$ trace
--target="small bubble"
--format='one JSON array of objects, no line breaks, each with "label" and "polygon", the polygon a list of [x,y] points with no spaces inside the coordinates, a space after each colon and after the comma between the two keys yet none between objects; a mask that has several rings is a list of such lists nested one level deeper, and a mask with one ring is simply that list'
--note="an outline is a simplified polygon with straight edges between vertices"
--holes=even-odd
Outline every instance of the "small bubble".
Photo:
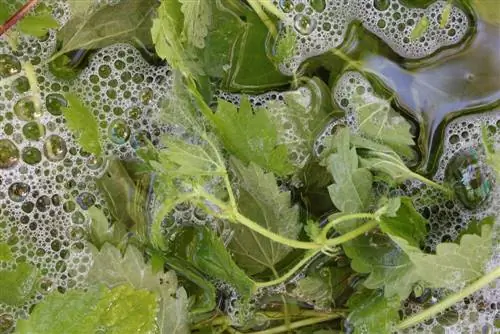
[{"label": "small bubble", "polygon": [[30,187],[28,184],[21,182],[17,182],[12,184],[9,188],[8,193],[10,199],[15,202],[21,202],[25,200],[30,191]]},{"label": "small bubble", "polygon": [[37,199],[36,204],[35,203],[37,209],[41,212],[45,212],[46,211],[50,208],[51,204],[51,201],[49,197],[45,195],[42,195]]},{"label": "small bubble", "polygon": [[14,108],[14,112],[18,117],[20,119],[26,121],[32,121],[42,116],[42,110],[38,101],[35,97],[28,96],[22,98],[15,103]]},{"label": "small bubble", "polygon": [[319,13],[320,13],[324,11],[326,7],[326,1],[324,0],[308,0],[310,1],[310,5],[313,9]]},{"label": "small bubble", "polygon": [[5,169],[10,168],[14,166],[18,163],[20,155],[19,150],[15,144],[11,140],[7,139],[0,139],[0,169]]},{"label": "small bubble", "polygon": [[42,155],[40,151],[37,148],[33,147],[25,147],[22,151],[21,155],[23,162],[28,163],[26,164],[33,165],[38,164],[41,160],[42,159]]},{"label": "small bubble", "polygon": [[[1,314],[0,317],[0,332],[5,332],[12,328],[14,325],[14,318],[12,315],[8,314]],[[0,63],[0,71],[1,69],[1,61]]]},{"label": "small bubble", "polygon": [[21,64],[17,58],[11,55],[5,54],[0,54],[0,78],[5,78],[16,74],[20,72],[21,70]]},{"label": "small bubble", "polygon": [[56,161],[60,161],[66,156],[67,152],[67,148],[64,139],[56,135],[50,135],[46,140],[44,144],[44,153],[48,160],[56,162]]},{"label": "small bubble", "polygon": [[67,100],[65,99],[63,95],[55,93],[47,95],[47,96],[45,100],[46,107],[49,113],[55,116],[63,115],[62,114],[62,108],[68,106]]},{"label": "small bubble", "polygon": [[119,145],[123,144],[127,142],[130,136],[131,131],[130,128],[124,120],[120,119],[114,119],[116,120],[112,121],[108,129],[108,133],[110,140],[114,143]]},{"label": "small bubble", "polygon": [[22,129],[22,132],[26,139],[34,141],[38,141],[41,137],[43,137],[45,133],[45,129],[44,125],[36,121],[32,121],[25,124]]},{"label": "small bubble", "polygon": [[96,200],[95,196],[90,193],[86,192],[82,192],[76,199],[76,201],[83,210],[87,210],[95,204]]}]

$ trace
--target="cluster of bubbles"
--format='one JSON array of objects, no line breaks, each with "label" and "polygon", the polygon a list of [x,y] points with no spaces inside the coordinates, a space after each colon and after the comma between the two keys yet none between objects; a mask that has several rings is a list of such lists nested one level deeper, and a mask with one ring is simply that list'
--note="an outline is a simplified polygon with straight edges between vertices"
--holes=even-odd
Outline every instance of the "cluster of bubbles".
[{"label": "cluster of bubbles", "polygon": [[[455,6],[449,7],[446,1],[436,1],[426,8],[414,8],[406,6],[398,0],[358,0],[354,1],[336,0],[272,0],[286,15],[285,22],[290,21],[298,35],[296,48],[292,57],[281,64],[280,69],[284,74],[290,75],[295,72],[303,61],[311,57],[319,55],[331,49],[339,47],[345,41],[349,26],[356,21],[360,21],[363,27],[380,38],[398,54],[406,59],[419,59],[430,55],[441,48],[456,44],[462,40],[469,27],[469,18],[462,10]],[[414,29],[426,26],[420,34],[413,34]],[[285,34],[287,30],[283,30],[280,34]]]},{"label": "cluster of bubbles", "polygon": [[[496,216],[500,210],[500,189],[493,170],[485,163],[486,155],[483,143],[483,133],[487,133],[495,148],[500,149],[500,113],[496,110],[460,117],[450,122],[444,130],[443,145],[436,172],[433,177],[434,181],[451,185],[455,194],[454,198],[448,198],[439,191],[418,181],[407,181],[399,191],[403,195],[411,196],[416,208],[429,222],[429,230],[424,249],[428,252],[434,251],[438,243],[455,241],[471,221],[477,221],[490,216]],[[492,333],[499,329],[494,327],[500,317],[499,310],[500,288],[491,288],[482,290],[456,305],[453,310],[444,315],[423,323],[417,330],[426,333],[431,332],[441,333],[448,332],[475,332]],[[345,116],[333,120],[318,139],[316,145],[316,154],[320,153],[327,136],[334,134],[337,128],[346,126],[356,133],[358,125],[356,119],[356,107],[349,108],[350,95],[361,91],[373,94],[373,89],[368,80],[356,72],[350,71],[343,75],[333,90],[333,96],[339,108],[345,111]],[[406,304],[406,315],[410,315],[438,301],[443,292],[426,290],[424,298],[419,298],[418,302]],[[485,271],[487,272],[498,266],[500,259],[500,246],[494,241],[493,256]],[[494,233],[494,240],[498,238],[498,221]]]},{"label": "cluster of bubbles", "polygon": [[[157,144],[164,129],[157,118],[161,113],[161,101],[169,92],[171,77],[168,66],[155,66],[148,64],[137,50],[128,45],[122,44],[103,49],[90,56],[88,65],[74,80],[64,81],[55,77],[44,62],[56,49],[55,31],[40,39],[21,35],[17,51],[12,49],[6,39],[0,39],[0,165],[0,245],[6,246],[12,254],[11,262],[0,258],[0,269],[15,270],[25,262],[35,269],[37,276],[34,295],[17,304],[0,304],[0,331],[11,329],[16,319],[27,317],[30,307],[51,290],[63,291],[83,285],[92,260],[84,242],[89,219],[86,212],[94,204],[108,214],[104,198],[97,188],[95,180],[106,168],[106,157],[115,156],[121,159],[135,158],[135,149],[145,144],[145,138]],[[96,157],[83,150],[65,124],[63,108],[67,106],[66,93],[75,93],[98,121],[103,152],[102,157]],[[62,24],[68,20],[68,9],[63,1],[51,3],[53,16]],[[25,65],[28,61],[34,66],[36,85],[29,81]]]}]

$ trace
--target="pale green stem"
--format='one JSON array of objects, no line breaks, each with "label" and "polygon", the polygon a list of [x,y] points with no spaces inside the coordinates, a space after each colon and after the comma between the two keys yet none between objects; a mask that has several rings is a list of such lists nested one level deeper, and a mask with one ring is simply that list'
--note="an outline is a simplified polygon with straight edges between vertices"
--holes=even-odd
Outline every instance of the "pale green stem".
[{"label": "pale green stem", "polygon": [[284,21],[286,18],[286,14],[280,10],[275,6],[274,6],[270,0],[259,0],[260,4],[264,9],[278,18],[279,20]]},{"label": "pale green stem", "polygon": [[225,202],[220,200],[211,194],[207,192],[202,188],[197,190],[201,197],[212,203],[221,209],[223,213],[222,212],[221,218],[225,218],[241,224],[258,233],[274,241],[288,246],[293,248],[302,249],[320,249],[323,245],[312,242],[297,241],[297,240],[284,237],[271,231],[251,220],[240,213],[234,208],[230,206]]},{"label": "pale green stem", "polygon": [[321,317],[315,317],[298,321],[291,323],[288,327],[287,325],[283,325],[268,329],[261,331],[253,332],[248,333],[250,334],[276,334],[286,332],[290,330],[299,328],[319,323],[324,322],[342,317],[343,313],[334,313],[327,316]]},{"label": "pale green stem", "polygon": [[348,214],[332,220],[322,229],[321,237],[322,239],[326,239],[328,233],[331,228],[343,222],[352,220],[361,219],[375,219],[375,215],[371,213],[358,213],[356,214]]},{"label": "pale green stem", "polygon": [[252,8],[257,15],[266,26],[270,32],[273,37],[277,37],[278,33],[276,27],[272,21],[267,15],[264,11],[262,7],[262,3],[256,0],[247,0],[248,3]]},{"label": "pale green stem", "polygon": [[338,237],[332,239],[326,240],[325,245],[332,247],[332,246],[336,246],[351,240],[371,230],[377,226],[378,222],[374,220],[374,221],[369,222],[353,230]]},{"label": "pale green stem", "polygon": [[430,186],[440,190],[447,195],[451,197],[452,195],[453,197],[453,193],[451,189],[445,186],[428,179],[418,174],[411,171],[408,172],[416,179]]},{"label": "pale green stem", "polygon": [[427,319],[434,317],[439,313],[452,306],[463,299],[491,283],[500,277],[500,267],[497,268],[460,291],[447,297],[438,303],[429,308],[422,311],[406,319],[397,325],[396,328],[400,330],[411,327]]},{"label": "pale green stem", "polygon": [[319,250],[310,251],[305,254],[303,259],[299,262],[292,268],[286,273],[277,279],[265,282],[255,282],[256,289],[257,288],[264,288],[280,284],[285,282],[294,275],[314,257],[320,252],[321,252],[321,249],[317,249]]}]

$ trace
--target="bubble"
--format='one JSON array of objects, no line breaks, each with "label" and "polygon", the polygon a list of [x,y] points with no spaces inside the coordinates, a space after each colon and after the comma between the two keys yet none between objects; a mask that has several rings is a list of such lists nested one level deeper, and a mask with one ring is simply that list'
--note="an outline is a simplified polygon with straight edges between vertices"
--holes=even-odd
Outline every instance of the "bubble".
[{"label": "bubble", "polygon": [[375,8],[380,11],[384,11],[388,9],[390,4],[390,0],[373,0],[373,4],[374,8]]},{"label": "bubble", "polygon": [[30,85],[28,80],[25,76],[21,76],[23,77],[20,77],[15,80],[14,81],[12,85],[14,90],[15,90],[19,93],[24,93],[30,90]]},{"label": "bubble", "polygon": [[42,115],[42,110],[36,98],[31,96],[20,98],[14,106],[14,111],[18,118],[25,121],[32,121],[38,118]]},{"label": "bubble", "polygon": [[116,120],[112,121],[108,129],[108,133],[110,140],[114,143],[119,145],[123,144],[127,142],[130,136],[131,131],[130,128],[124,120],[120,119],[114,119]]},{"label": "bubble", "polygon": [[141,93],[140,98],[141,102],[145,105],[148,105],[152,100],[154,96],[153,90],[150,88],[145,88]]},{"label": "bubble", "polygon": [[52,291],[54,286],[53,281],[48,278],[42,278],[39,283],[39,291],[45,294],[46,294]]},{"label": "bubble", "polygon": [[15,144],[11,140],[7,139],[0,139],[0,169],[5,169],[10,168],[14,166],[18,163],[20,157],[19,150]]},{"label": "bubble", "polygon": [[303,35],[307,35],[311,34],[314,30],[316,26],[316,21],[312,19],[308,16],[304,14],[299,14],[295,16],[294,21],[294,25],[297,31]]},{"label": "bubble", "polygon": [[76,201],[83,210],[87,210],[95,204],[96,200],[95,196],[90,193],[86,192],[82,192],[76,199]]},{"label": "bubble", "polygon": [[48,160],[53,161],[53,162],[62,160],[66,156],[67,152],[67,147],[64,139],[59,136],[55,135],[50,135],[46,140],[44,144],[44,153]]},{"label": "bubble", "polygon": [[12,328],[14,325],[14,319],[12,315],[8,314],[1,314],[0,317],[0,332],[5,332]]},{"label": "bubble", "polygon": [[134,134],[131,139],[130,143],[132,147],[132,148],[136,149],[147,146],[149,141],[151,140],[151,136],[148,131],[143,130]]},{"label": "bubble", "polygon": [[129,109],[127,113],[129,118],[136,120],[139,119],[142,113],[142,110],[138,107],[133,107]]},{"label": "bubble", "polygon": [[280,6],[282,10],[286,13],[287,13],[291,12],[294,8],[294,5],[292,0],[280,0]]},{"label": "bubble", "polygon": [[46,211],[50,208],[51,204],[51,201],[49,197],[45,195],[41,195],[37,200],[35,204],[36,208],[41,212],[45,212]]},{"label": "bubble", "polygon": [[489,198],[492,190],[493,182],[487,175],[486,167],[479,159],[478,152],[473,148],[469,148],[458,152],[450,159],[445,171],[445,181],[450,184],[458,198],[467,209],[475,209]]},{"label": "bubble", "polygon": [[30,191],[30,187],[28,184],[21,182],[16,182],[11,185],[8,190],[8,194],[10,199],[15,202],[21,202],[25,200]]},{"label": "bubble", "polygon": [[310,2],[310,6],[319,13],[323,12],[325,10],[326,6],[326,0],[309,0]]},{"label": "bubble", "polygon": [[22,129],[22,132],[26,139],[34,141],[38,141],[39,139],[45,135],[45,128],[43,124],[36,121],[32,121],[25,124]]},{"label": "bubble", "polygon": [[63,115],[62,114],[62,108],[68,106],[67,100],[65,99],[63,95],[57,93],[47,94],[45,101],[46,107],[49,113],[55,116]]},{"label": "bubble", "polygon": [[16,74],[20,72],[21,70],[21,64],[17,58],[11,55],[5,54],[0,54],[0,78],[5,78]]},{"label": "bubble", "polygon": [[41,161],[42,157],[41,151],[34,147],[25,147],[22,151],[21,155],[22,161],[30,165],[33,165],[37,164]]}]

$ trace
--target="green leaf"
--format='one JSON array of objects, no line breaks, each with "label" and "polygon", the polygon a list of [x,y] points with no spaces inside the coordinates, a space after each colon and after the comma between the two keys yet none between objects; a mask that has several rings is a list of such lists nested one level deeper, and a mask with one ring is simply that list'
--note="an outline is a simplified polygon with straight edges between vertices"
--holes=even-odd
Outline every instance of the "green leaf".
[{"label": "green leaf", "polygon": [[89,246],[93,254],[93,264],[89,272],[88,277],[89,282],[97,284],[104,284],[111,288],[125,284],[129,285],[137,289],[146,289],[155,293],[155,296],[160,298],[158,317],[159,325],[162,329],[161,333],[172,333],[179,334],[188,333],[188,323],[187,314],[188,302],[186,292],[183,288],[178,288],[177,283],[177,278],[174,272],[154,272],[151,265],[144,262],[143,254],[134,246],[129,245],[123,255],[119,249],[106,242],[100,250],[89,244]]},{"label": "green leaf", "polygon": [[[365,212],[372,200],[372,188],[373,178],[371,172],[365,168],[360,168],[358,156],[355,148],[350,148],[350,138],[348,129],[340,129],[333,141],[336,146],[336,153],[329,155],[323,162],[333,177],[334,183],[327,187],[333,203],[342,213],[352,213]],[[351,224],[342,224],[340,227],[342,231],[346,232],[355,226]]]},{"label": "green leaf", "polygon": [[29,264],[24,262],[21,262],[16,264],[14,269],[10,270],[6,269],[0,270],[0,303],[1,303],[13,306],[17,306],[21,305],[34,293],[36,288],[37,272],[36,268]]},{"label": "green leaf", "polygon": [[51,294],[35,307],[28,320],[18,320],[16,333],[23,334],[33,333],[42,334],[56,334],[60,333],[85,334],[101,331],[108,333],[125,333],[129,332],[144,333],[153,332],[156,327],[155,320],[157,305],[155,294],[146,290],[136,290],[126,284],[110,289],[104,287],[96,288],[90,288],[87,292],[74,290],[61,294],[57,292]]},{"label": "green leaf", "polygon": [[278,143],[278,132],[276,127],[269,114],[268,110],[260,108],[253,110],[247,96],[243,96],[241,101],[239,111],[234,104],[223,100],[219,100],[217,110],[212,119],[217,132],[225,148],[236,157],[245,163],[253,162],[268,171],[271,171],[279,175],[285,175],[289,174],[293,171],[293,167],[289,161],[287,147]]},{"label": "green leaf", "polygon": [[279,141],[287,146],[290,158],[296,168],[303,168],[313,155],[313,147],[317,138],[327,125],[333,116],[331,100],[328,88],[318,77],[301,80],[305,83],[298,89],[281,93],[284,100],[272,100],[266,103],[266,107],[278,128]]},{"label": "green leaf", "polygon": [[398,298],[394,298],[386,299],[380,291],[364,289],[352,295],[348,302],[348,306],[351,311],[347,319],[348,324],[353,330],[353,334],[370,333],[374,333],[381,334],[394,332],[393,325],[400,321],[399,313],[400,305]]},{"label": "green leaf", "polygon": [[[233,157],[229,160],[237,179],[238,191],[238,208],[241,214],[264,227],[269,231],[291,239],[297,239],[302,227],[299,222],[299,207],[291,204],[291,193],[280,191],[273,173],[265,173],[260,167],[253,163],[246,165]],[[252,275],[262,272],[265,268],[275,272],[275,265],[285,257],[292,249],[259,234],[243,225],[239,224],[233,228],[234,233],[229,246],[233,253],[235,260],[248,274]]]},{"label": "green leaf", "polygon": [[101,145],[99,133],[99,126],[91,111],[84,105],[76,95],[72,93],[65,94],[65,96],[69,106],[62,108],[63,114],[66,120],[67,125],[77,139],[79,144],[84,150],[97,156],[101,155]]},{"label": "green leaf", "polygon": [[178,0],[181,4],[181,10],[184,16],[184,25],[182,33],[184,39],[188,41],[192,45],[198,48],[205,48],[205,38],[208,33],[208,26],[210,25],[212,14],[212,6],[210,1],[202,0]]},{"label": "green leaf", "polygon": [[154,12],[156,5],[156,1],[152,0],[123,0],[116,4],[112,5],[99,6],[93,10],[78,9],[77,11],[58,33],[58,38],[62,43],[62,48],[51,58],[54,59],[61,55],[73,50],[82,49],[93,49],[102,48],[116,43],[127,42],[137,42],[143,45],[147,45],[151,44],[151,37],[150,33],[151,25],[151,17]]},{"label": "green leaf", "polygon": [[388,146],[392,148],[399,154],[406,157],[411,158],[415,158],[415,153],[411,146],[415,144],[412,135],[410,131],[411,125],[408,121],[393,109],[388,101],[372,95],[359,95],[354,97],[353,101],[356,105],[356,112],[358,120],[358,128],[362,135],[370,139]]},{"label": "green leaf", "polygon": [[390,234],[391,239],[405,252],[421,277],[421,280],[426,282],[429,287],[438,288],[458,289],[464,285],[471,282],[484,275],[485,266],[492,254],[492,226],[488,224],[483,224],[481,230],[481,235],[473,234],[466,234],[461,237],[459,244],[455,243],[442,243],[437,245],[435,254],[425,254],[418,248],[410,244],[410,242],[403,237]]},{"label": "green leaf", "polygon": [[335,305],[334,301],[344,292],[347,287],[352,271],[349,267],[324,267],[318,270],[314,270],[305,277],[296,282],[296,286],[292,293],[293,296],[304,302],[310,303],[321,309],[328,309]]},{"label": "green leaf", "polygon": [[[356,272],[370,274],[363,284],[370,289],[384,288],[384,293],[388,298],[398,295],[401,300],[406,299],[411,292],[414,285],[422,279],[407,255],[385,234],[373,233],[366,236],[362,236],[343,244],[344,251],[348,257],[352,259],[351,266]],[[380,224],[383,230],[393,232],[408,238],[413,245],[418,245],[426,235],[426,220],[422,218],[414,208],[409,198],[402,198],[400,206],[395,217],[382,216]]]},{"label": "green leaf", "polygon": [[33,36],[38,37],[44,37],[50,29],[55,29],[59,27],[59,23],[51,16],[53,15],[46,13],[48,14],[43,14],[28,16],[25,17],[19,22],[17,26],[22,33]]},{"label": "green leaf", "polygon": [[197,268],[213,278],[220,279],[234,286],[242,296],[243,300],[248,300],[255,290],[255,284],[235,263],[222,241],[211,231],[204,227],[198,229],[190,246],[190,257]]},{"label": "green leaf", "polygon": [[0,243],[0,261],[9,261],[13,259],[12,253],[9,245],[5,243]]},{"label": "green leaf", "polygon": [[277,65],[292,57],[294,54],[296,46],[296,42],[298,37],[294,29],[290,26],[286,26],[284,33],[279,34],[278,39],[275,44],[274,54],[273,59]]}]

